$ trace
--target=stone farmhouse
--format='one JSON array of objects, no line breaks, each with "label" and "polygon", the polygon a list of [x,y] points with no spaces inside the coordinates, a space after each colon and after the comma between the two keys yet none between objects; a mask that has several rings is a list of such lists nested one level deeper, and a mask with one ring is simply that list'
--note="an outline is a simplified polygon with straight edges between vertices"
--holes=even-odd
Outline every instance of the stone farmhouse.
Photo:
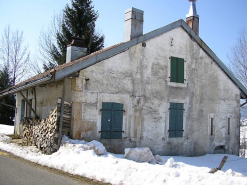
[{"label": "stone farmhouse", "polygon": [[199,17],[196,11],[196,3],[192,0],[189,12],[186,17],[186,22],[182,19],[143,35],[143,11],[133,8],[126,10],[125,15],[124,42],[96,52],[86,56],[87,48],[83,45],[83,40],[75,38],[68,47],[66,63],[29,79],[1,92],[0,97],[12,93],[16,93],[16,111],[15,132],[21,134],[21,122],[24,117],[33,117],[46,118],[55,107],[58,96],[72,104],[70,137],[74,139],[95,140],[102,142],[108,151],[118,153],[123,153],[125,148],[142,147],[149,147],[154,154],[165,155],[175,155],[196,156],[208,153],[226,153],[238,155],[239,151],[240,119],[240,99],[247,99],[247,90],[199,36]]}]

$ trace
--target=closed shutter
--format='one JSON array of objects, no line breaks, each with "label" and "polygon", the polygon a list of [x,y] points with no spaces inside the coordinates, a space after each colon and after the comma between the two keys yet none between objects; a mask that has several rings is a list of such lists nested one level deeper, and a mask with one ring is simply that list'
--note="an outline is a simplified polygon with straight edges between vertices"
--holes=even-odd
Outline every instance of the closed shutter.
[{"label": "closed shutter", "polygon": [[177,73],[178,73],[177,75],[178,77],[177,76],[178,81],[176,82],[180,83],[184,83],[184,59],[178,58],[177,59],[177,70],[178,68]]},{"label": "closed shutter", "polygon": [[115,103],[103,102],[102,104],[102,108],[101,127],[101,139],[122,139],[122,133],[123,115],[123,104]]},{"label": "closed shutter", "polygon": [[171,57],[171,72],[170,81],[173,82],[177,82],[178,80],[177,67],[178,69],[177,63],[178,65],[177,60],[177,58],[173,57]]},{"label": "closed shutter", "polygon": [[122,132],[123,116],[123,104],[113,103],[113,114],[112,131],[112,137],[110,138],[115,139],[122,139]]},{"label": "closed shutter", "polygon": [[170,110],[169,125],[169,137],[176,137],[176,104],[174,103],[170,103]]},{"label": "closed shutter", "polygon": [[182,83],[184,83],[184,59],[175,57],[171,57],[171,63],[170,80],[171,82]]},{"label": "closed shutter", "polygon": [[110,103],[102,103],[102,108],[101,125],[101,139],[110,139],[111,137],[111,123],[112,115],[111,110],[112,104]]},{"label": "closed shutter", "polygon": [[169,137],[183,137],[183,117],[184,105],[181,103],[170,103],[170,109],[169,126]]},{"label": "closed shutter", "polygon": [[177,124],[176,137],[183,137],[183,121],[184,105],[181,103],[177,103],[177,108],[176,113],[177,119],[176,126]]}]

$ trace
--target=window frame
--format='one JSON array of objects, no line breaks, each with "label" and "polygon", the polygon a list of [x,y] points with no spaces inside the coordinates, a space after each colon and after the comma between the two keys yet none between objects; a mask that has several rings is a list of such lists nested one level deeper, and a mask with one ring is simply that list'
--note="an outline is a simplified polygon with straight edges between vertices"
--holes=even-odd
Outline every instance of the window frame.
[{"label": "window frame", "polygon": [[214,113],[210,113],[208,117],[208,133],[209,137],[213,138],[214,136],[215,138],[216,128],[216,121],[217,123],[216,117]]},{"label": "window frame", "polygon": [[232,125],[233,119],[233,115],[231,114],[227,114],[226,121],[226,136],[230,136],[231,134]]}]

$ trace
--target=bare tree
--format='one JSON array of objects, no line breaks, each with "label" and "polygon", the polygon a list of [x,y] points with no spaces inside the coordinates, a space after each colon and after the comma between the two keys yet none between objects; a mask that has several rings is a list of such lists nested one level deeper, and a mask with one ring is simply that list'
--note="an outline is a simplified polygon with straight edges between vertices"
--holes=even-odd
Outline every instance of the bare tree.
[{"label": "bare tree", "polygon": [[54,45],[56,45],[57,33],[60,33],[61,31],[62,19],[62,12],[59,14],[54,14],[53,18],[50,25],[46,31],[42,30],[40,33],[39,40],[38,46],[39,44],[39,51],[38,49],[39,55],[39,60],[42,61],[44,70],[45,69],[48,69],[57,66],[57,62],[54,60],[53,53]]},{"label": "bare tree", "polygon": [[29,64],[29,55],[28,47],[24,45],[24,40],[23,33],[18,30],[11,32],[9,25],[6,29],[5,27],[5,29],[0,42],[1,43],[0,48],[0,59],[5,67],[6,67],[10,76],[13,80],[14,84],[18,83],[19,82],[24,79],[28,71],[27,65],[28,66]]},{"label": "bare tree", "polygon": [[30,61],[27,67],[28,67],[28,71],[29,71],[28,77],[30,77],[34,76],[43,72],[43,68],[41,63],[40,65],[40,60],[36,57],[38,56],[36,53],[34,54],[30,57]]},{"label": "bare tree", "polygon": [[227,56],[230,62],[230,69],[232,69],[236,77],[242,82],[245,87],[247,87],[247,31],[244,29],[243,28],[240,32],[239,38],[237,39],[237,43],[232,47],[230,53],[227,54]]},{"label": "bare tree", "polygon": [[[230,62],[230,68],[234,73],[237,78],[241,81],[243,85],[247,88],[247,31],[243,28],[240,32],[239,36],[236,43],[232,48],[231,46],[231,50],[227,55],[227,56]],[[247,107],[246,105],[241,107],[241,119],[240,146],[240,156],[245,157],[247,156],[246,154],[247,150],[246,151],[247,141],[246,119],[247,117]]]},{"label": "bare tree", "polygon": [[8,27],[10,26],[6,27],[2,36],[0,46],[0,58],[3,63],[3,64],[6,68],[7,71],[9,71],[10,60],[11,44],[10,31],[10,27]]}]

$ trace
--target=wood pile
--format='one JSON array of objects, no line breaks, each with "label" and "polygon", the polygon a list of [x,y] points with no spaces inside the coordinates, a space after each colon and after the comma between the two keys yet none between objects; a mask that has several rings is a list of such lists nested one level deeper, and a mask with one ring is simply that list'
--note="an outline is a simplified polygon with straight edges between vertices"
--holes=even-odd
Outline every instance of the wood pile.
[{"label": "wood pile", "polygon": [[[53,110],[51,111],[49,116],[45,119],[41,120],[42,121],[32,118],[23,118],[22,123],[22,132],[23,144],[26,145],[34,145],[38,147],[42,152],[46,154],[50,154],[57,151],[59,148],[58,144],[59,132],[59,127],[61,111],[61,99],[59,98],[57,102],[57,107]],[[64,108],[63,121],[62,134],[69,136],[70,132],[71,114],[71,104],[67,102],[64,102]]]}]

